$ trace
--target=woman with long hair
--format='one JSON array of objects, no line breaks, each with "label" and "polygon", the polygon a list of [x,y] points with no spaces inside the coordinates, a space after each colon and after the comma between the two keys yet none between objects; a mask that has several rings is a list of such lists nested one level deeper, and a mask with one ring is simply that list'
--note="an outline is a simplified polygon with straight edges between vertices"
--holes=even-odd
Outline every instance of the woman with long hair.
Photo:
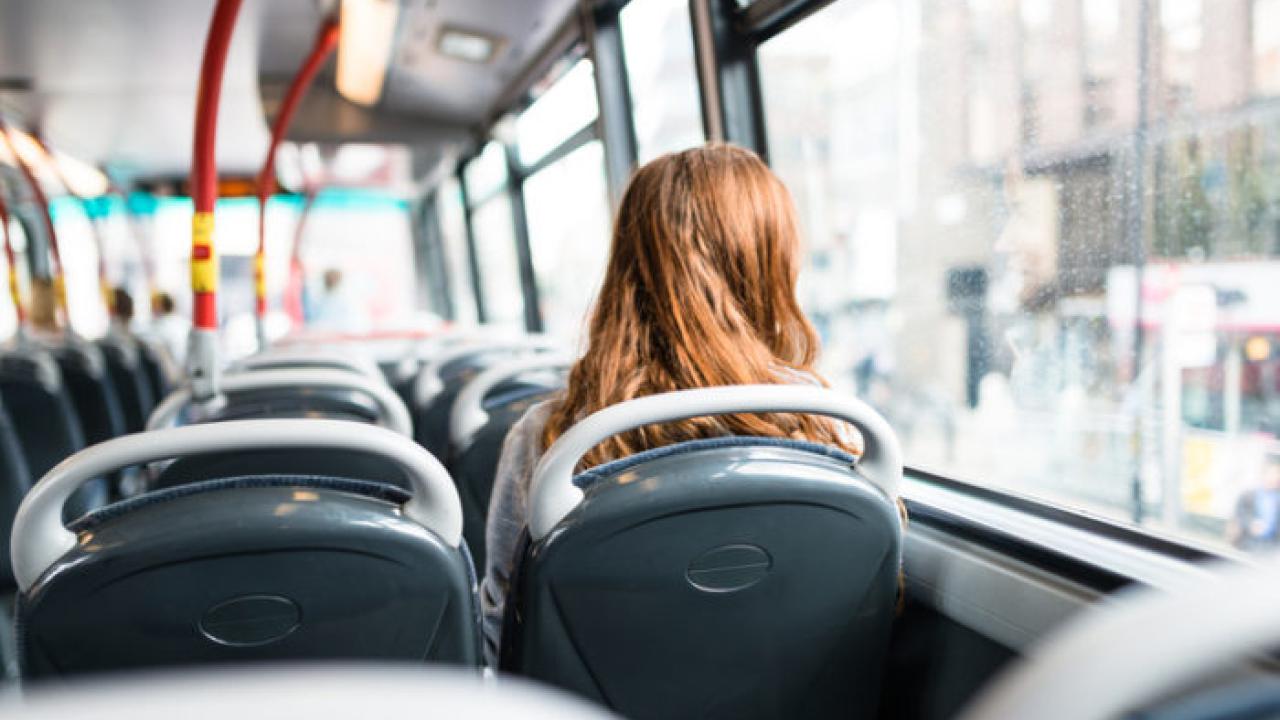
[{"label": "woman with long hair", "polygon": [[[714,144],[660,157],[636,171],[618,208],[605,277],[591,316],[585,353],[572,367],[565,392],[532,407],[507,435],[497,473],[486,529],[488,565],[482,592],[487,638],[495,647],[519,537],[527,524],[529,486],[536,461],[572,424],[599,410],[635,398],[668,391],[738,384],[826,384],[813,369],[819,350],[818,337],[796,301],[800,243],[792,200],[784,185],[754,153],[732,145]],[[732,435],[790,438],[825,443],[856,453],[853,428],[813,415],[753,414],[695,418],[639,428],[610,438],[584,455],[581,470],[650,449],[695,439]]]}]

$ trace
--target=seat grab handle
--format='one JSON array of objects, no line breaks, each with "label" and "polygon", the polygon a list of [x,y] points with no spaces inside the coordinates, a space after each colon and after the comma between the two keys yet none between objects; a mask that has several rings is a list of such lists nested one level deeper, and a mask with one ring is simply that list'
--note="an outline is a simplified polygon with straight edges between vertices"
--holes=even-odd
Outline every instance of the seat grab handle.
[{"label": "seat grab handle", "polygon": [[347,421],[309,419],[262,419],[219,422],[144,432],[115,438],[78,452],[51,469],[25,496],[14,519],[10,548],[13,571],[20,590],[27,591],[56,560],[74,547],[78,538],[62,525],[62,507],[71,495],[87,481],[125,467],[190,455],[275,449],[332,449],[369,454],[390,459],[406,472],[412,496],[401,509],[407,517],[439,536],[446,544],[457,548],[462,538],[462,511],[457,491],[447,471],[430,453],[403,435],[381,427]]},{"label": "seat grab handle", "polygon": [[440,375],[444,368],[455,361],[474,354],[507,351],[514,353],[533,353],[552,352],[560,349],[560,343],[549,337],[535,334],[512,338],[501,338],[491,337],[462,342],[443,350],[428,360],[422,367],[414,383],[412,394],[414,407],[424,407],[444,390],[444,382]]},{"label": "seat grab handle", "polygon": [[[406,436],[412,436],[412,417],[401,399],[383,380],[345,370],[326,368],[284,368],[276,369],[245,370],[224,375],[221,380],[220,394],[225,395],[257,390],[280,389],[313,389],[318,388],[348,390],[364,394],[377,404],[383,416],[386,427]],[[173,390],[154,410],[147,422],[147,430],[157,430],[172,427],[182,410],[193,402],[190,386]]]},{"label": "seat grab handle", "polygon": [[647,425],[704,416],[746,413],[794,413],[817,414],[848,422],[862,435],[864,445],[858,466],[863,475],[891,499],[896,499],[903,474],[902,451],[896,435],[885,418],[866,403],[848,394],[814,386],[780,385],[738,385],[669,392],[642,397],[615,405],[596,412],[569,428],[546,452],[535,467],[530,496],[530,533],[533,540],[540,540],[581,501],[584,493],[572,484],[574,469],[584,454],[601,442],[617,434]]},{"label": "seat grab handle", "polygon": [[497,365],[482,372],[465,385],[455,401],[450,418],[450,438],[455,447],[464,448],[469,445],[474,436],[490,419],[483,406],[484,399],[493,388],[510,379],[531,371],[565,369],[572,365],[573,358],[565,354],[552,353],[527,357]]}]

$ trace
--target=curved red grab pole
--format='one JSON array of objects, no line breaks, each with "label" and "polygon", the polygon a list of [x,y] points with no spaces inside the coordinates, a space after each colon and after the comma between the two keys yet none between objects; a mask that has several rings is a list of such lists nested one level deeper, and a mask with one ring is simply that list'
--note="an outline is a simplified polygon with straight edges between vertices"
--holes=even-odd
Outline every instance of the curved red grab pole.
[{"label": "curved red grab pole", "polygon": [[266,207],[269,197],[275,192],[275,157],[278,146],[285,136],[301,101],[324,63],[336,48],[339,40],[339,21],[330,17],[322,25],[317,34],[311,51],[295,75],[273,124],[271,140],[263,166],[257,178],[259,208],[258,231],[258,243],[254,265],[257,316],[261,319],[266,315],[265,245],[265,225]]},{"label": "curved red grab pole", "polygon": [[58,307],[69,327],[69,316],[67,307],[65,278],[55,226],[53,222],[48,200],[35,173],[19,153],[9,134],[9,127],[0,119],[0,133],[28,183],[42,211],[42,218],[49,241],[49,249],[52,260],[52,269],[55,297]]},{"label": "curved red grab pole", "polygon": [[[98,266],[97,270],[100,294],[109,317],[114,315],[114,293],[108,279],[106,252],[104,240],[98,218],[90,216],[89,220],[98,257]],[[39,134],[33,136],[46,161],[51,165],[58,180],[66,194],[84,204],[89,199],[76,191],[70,184],[49,147]]]},{"label": "curved red grab pole", "polygon": [[216,294],[218,279],[218,267],[214,239],[214,209],[217,197],[216,147],[217,117],[225,65],[236,20],[243,0],[218,0],[207,35],[198,88],[192,165],[190,183],[194,207],[192,231],[192,257],[193,325],[197,330],[217,330],[217,311]]},{"label": "curved red grab pole", "polygon": [[3,225],[4,249],[8,266],[8,280],[11,297],[19,327],[25,325],[26,318],[25,307],[22,300],[16,256],[13,248],[9,225],[10,217],[7,205],[4,198],[0,195],[0,221]]}]

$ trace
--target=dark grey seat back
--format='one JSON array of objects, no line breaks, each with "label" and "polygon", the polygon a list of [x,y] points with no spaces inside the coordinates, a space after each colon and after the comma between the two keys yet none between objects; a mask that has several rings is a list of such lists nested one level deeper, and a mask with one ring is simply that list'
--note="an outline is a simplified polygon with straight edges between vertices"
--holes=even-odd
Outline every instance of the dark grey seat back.
[{"label": "dark grey seat back", "polygon": [[457,486],[464,517],[464,536],[479,569],[486,567],[486,522],[498,464],[506,437],[513,425],[534,405],[550,396],[559,388],[546,385],[510,381],[495,388],[484,404],[490,420],[477,432],[470,445],[451,456],[448,466]]},{"label": "dark grey seat back", "polygon": [[438,372],[442,386],[440,391],[423,406],[412,406],[414,425],[414,439],[438,459],[447,464],[450,459],[449,423],[454,403],[463,388],[486,368],[518,354],[522,350],[518,347],[500,347],[477,348],[475,352],[454,359],[440,367]]},{"label": "dark grey seat back", "polygon": [[158,403],[169,393],[170,389],[164,362],[161,357],[161,351],[144,341],[139,341],[138,345],[140,362],[154,401]]},{"label": "dark grey seat back", "polygon": [[59,462],[84,447],[84,438],[75,410],[67,393],[59,367],[50,354],[40,350],[12,350],[0,355],[0,392],[12,417],[33,476],[38,478]]},{"label": "dark grey seat back", "polygon": [[80,539],[72,550],[56,561],[20,599],[21,647],[24,675],[37,676],[192,664],[295,660],[363,660],[478,664],[474,574],[464,548],[453,548],[400,512],[406,493],[382,484],[321,477],[251,476],[188,484],[111,505],[72,526]]},{"label": "dark grey seat back", "polygon": [[853,469],[851,456],[813,444],[755,438],[729,438],[691,442],[643,453],[581,475],[575,482],[591,486],[582,502],[545,537],[524,552],[507,608],[501,655],[502,668],[576,691],[633,718],[680,718],[874,717],[897,595],[902,535],[895,504]]},{"label": "dark grey seat back", "polygon": [[[0,353],[0,394],[9,413],[33,483],[60,462],[86,446],[80,422],[71,400],[58,364],[50,353],[36,347],[26,347]],[[70,521],[108,502],[108,487],[105,478],[89,482],[73,495],[66,507],[65,518]]]},{"label": "dark grey seat back", "polygon": [[80,341],[72,340],[52,350],[63,375],[69,396],[74,406],[87,445],[92,445],[127,433],[128,429],[122,405],[101,350],[96,346]]},{"label": "dark grey seat back", "polygon": [[[374,456],[326,449],[246,451],[192,455],[177,459],[148,481],[148,489],[159,490],[189,483],[234,476],[257,474],[311,475],[381,482],[405,489],[409,486],[403,470],[392,461]],[[201,423],[264,418],[319,418],[376,424],[380,416],[380,409],[369,396],[359,390],[331,388],[269,388],[228,394],[223,405],[207,416],[199,419]]]},{"label": "dark grey seat back", "polygon": [[13,422],[4,406],[0,402],[0,593],[6,593],[15,588],[9,549],[9,543],[14,517],[23,498],[32,485],[32,478]]},{"label": "dark grey seat back", "polygon": [[118,335],[111,335],[99,342],[109,379],[119,401],[127,432],[139,432],[145,429],[146,422],[157,401],[146,369],[143,364],[141,345],[134,339]]}]

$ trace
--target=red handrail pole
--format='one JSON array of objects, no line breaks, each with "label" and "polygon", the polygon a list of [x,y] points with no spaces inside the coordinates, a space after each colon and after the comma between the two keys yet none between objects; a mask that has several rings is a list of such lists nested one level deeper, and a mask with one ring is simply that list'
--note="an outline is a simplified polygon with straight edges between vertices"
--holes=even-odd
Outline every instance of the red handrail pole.
[{"label": "red handrail pole", "polygon": [[192,229],[191,279],[193,295],[193,331],[189,355],[193,397],[204,400],[217,394],[217,370],[216,335],[218,326],[217,303],[218,266],[214,237],[214,211],[217,197],[216,144],[217,116],[225,66],[235,25],[243,0],[218,0],[207,35],[198,86],[190,186],[194,205]]},{"label": "red handrail pole", "polygon": [[317,34],[311,51],[300,67],[287,91],[273,125],[270,143],[263,166],[257,178],[258,199],[259,203],[258,240],[254,269],[255,275],[256,307],[260,336],[262,332],[261,323],[267,312],[267,299],[265,269],[265,222],[267,201],[275,190],[275,162],[276,150],[286,135],[302,99],[327,59],[337,47],[339,38],[339,22],[334,18],[329,18],[322,25]]},{"label": "red handrail pole", "polygon": [[53,222],[48,199],[43,190],[35,173],[19,153],[9,134],[9,128],[0,118],[0,133],[28,183],[42,211],[41,215],[48,239],[51,258],[55,298],[58,308],[62,313],[68,329],[70,331],[70,317],[67,305],[65,279],[55,226]]},{"label": "red handrail pole", "polygon": [[4,249],[8,266],[8,279],[9,289],[14,307],[18,325],[20,329],[25,325],[26,319],[25,309],[22,298],[16,256],[14,251],[9,227],[10,219],[8,208],[3,196],[0,196],[0,221],[3,225]]},{"label": "red handrail pole", "polygon": [[[106,249],[101,226],[98,218],[90,216],[89,220],[98,257],[98,265],[97,269],[99,288],[103,303],[109,317],[114,317],[114,293],[108,279],[108,265],[106,257]],[[33,136],[36,143],[47,161],[53,168],[54,172],[67,195],[80,201],[83,206],[88,198],[81,195],[68,183],[66,177],[49,147],[39,134]]]}]

